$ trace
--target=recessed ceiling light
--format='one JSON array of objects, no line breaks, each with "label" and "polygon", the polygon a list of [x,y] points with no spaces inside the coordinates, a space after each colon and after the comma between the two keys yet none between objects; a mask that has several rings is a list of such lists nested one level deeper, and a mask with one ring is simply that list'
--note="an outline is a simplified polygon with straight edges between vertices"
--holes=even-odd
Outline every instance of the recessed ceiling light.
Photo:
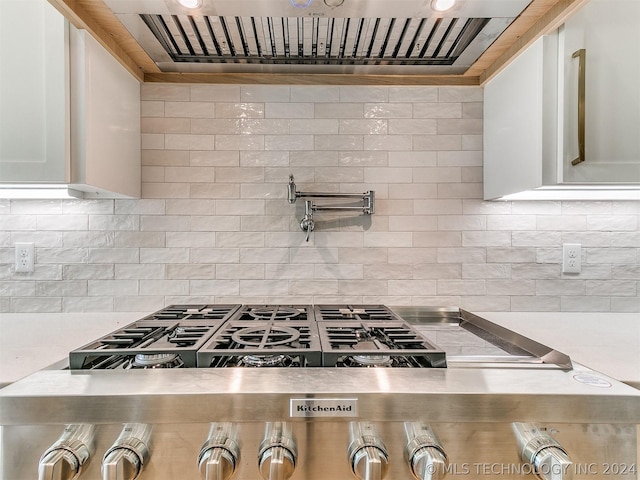
[{"label": "recessed ceiling light", "polygon": [[177,0],[179,4],[186,8],[193,9],[198,8],[202,6],[202,0]]},{"label": "recessed ceiling light", "polygon": [[431,5],[432,9],[436,11],[441,12],[446,11],[450,9],[455,5],[456,1],[457,0],[432,0]]}]

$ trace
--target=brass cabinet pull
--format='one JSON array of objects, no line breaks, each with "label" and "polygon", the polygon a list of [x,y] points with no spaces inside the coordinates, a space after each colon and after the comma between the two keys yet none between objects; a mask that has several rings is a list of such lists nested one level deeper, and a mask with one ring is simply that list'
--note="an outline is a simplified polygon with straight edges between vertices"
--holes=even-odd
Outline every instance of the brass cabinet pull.
[{"label": "brass cabinet pull", "polygon": [[579,58],[578,81],[578,141],[579,155],[570,163],[574,166],[579,164],[585,161],[586,126],[585,112],[586,90],[586,49],[580,49],[573,53],[572,58]]}]

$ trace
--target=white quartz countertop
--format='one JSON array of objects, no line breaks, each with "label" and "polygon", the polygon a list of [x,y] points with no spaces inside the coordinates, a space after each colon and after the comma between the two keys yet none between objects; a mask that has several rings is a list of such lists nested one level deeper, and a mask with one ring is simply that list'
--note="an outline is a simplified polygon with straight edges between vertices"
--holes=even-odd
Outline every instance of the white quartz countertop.
[{"label": "white quartz countertop", "polygon": [[[640,315],[632,313],[564,313],[530,312],[474,312],[480,316],[569,355],[574,361],[622,381],[634,383],[640,383]],[[0,314],[0,386],[9,383],[67,357],[69,351],[82,346],[99,337],[146,315],[151,312],[117,313]]]}]

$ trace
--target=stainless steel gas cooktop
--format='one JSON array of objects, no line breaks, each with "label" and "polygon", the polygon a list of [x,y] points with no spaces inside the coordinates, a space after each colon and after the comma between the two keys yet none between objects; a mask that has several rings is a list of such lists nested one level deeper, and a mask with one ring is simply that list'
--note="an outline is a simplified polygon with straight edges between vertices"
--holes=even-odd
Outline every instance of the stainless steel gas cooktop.
[{"label": "stainless steel gas cooktop", "polygon": [[448,366],[495,363],[526,365],[541,365],[570,368],[571,362],[567,356],[502,328],[463,310],[439,308],[417,310],[405,307],[392,309],[383,305],[171,305],[71,352],[68,358],[71,370],[82,369],[207,368],[214,367],[373,367],[444,368]]}]

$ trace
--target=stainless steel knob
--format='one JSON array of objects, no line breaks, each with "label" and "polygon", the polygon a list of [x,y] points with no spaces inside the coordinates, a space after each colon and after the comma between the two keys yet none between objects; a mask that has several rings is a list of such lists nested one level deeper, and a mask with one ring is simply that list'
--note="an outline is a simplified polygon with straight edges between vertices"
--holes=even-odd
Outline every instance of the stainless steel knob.
[{"label": "stainless steel knob", "polygon": [[151,426],[144,424],[125,424],[119,436],[109,450],[105,453],[102,464],[102,474],[103,480],[135,480],[139,475],[150,454],[149,448],[151,435]]},{"label": "stainless steel knob", "polygon": [[572,462],[567,453],[561,445],[544,430],[534,423],[513,423],[512,428],[517,440],[519,453],[522,460],[534,466],[536,475],[541,479],[546,480],[573,480],[573,474]]},{"label": "stainless steel knob", "polygon": [[292,437],[289,424],[281,422],[274,422],[267,425],[265,437],[260,447],[259,456],[259,469],[262,477],[266,480],[287,480],[292,476],[295,469],[297,457],[297,451],[295,442]]},{"label": "stainless steel knob", "polygon": [[386,448],[373,424],[366,422],[352,422],[350,425],[350,433],[351,439],[348,450],[350,464],[353,472],[356,477],[361,480],[381,480],[386,476],[388,469],[388,454]]},{"label": "stainless steel knob", "polygon": [[83,466],[88,460],[93,452],[93,447],[95,435],[95,426],[87,424],[76,424],[72,425],[67,425],[61,436],[42,456],[39,462],[38,475],[38,480],[75,480],[80,474]]},{"label": "stainless steel knob", "polygon": [[236,436],[233,426],[229,423],[212,423],[207,440],[202,447],[198,459],[198,464],[201,477],[204,480],[226,480],[232,477],[235,470],[240,454],[239,448],[235,440]]},{"label": "stainless steel knob", "polygon": [[405,431],[407,438],[407,445],[405,451],[405,455],[414,477],[419,480],[441,480],[445,478],[448,467],[448,460],[444,450],[430,426],[423,423],[405,423]]}]

